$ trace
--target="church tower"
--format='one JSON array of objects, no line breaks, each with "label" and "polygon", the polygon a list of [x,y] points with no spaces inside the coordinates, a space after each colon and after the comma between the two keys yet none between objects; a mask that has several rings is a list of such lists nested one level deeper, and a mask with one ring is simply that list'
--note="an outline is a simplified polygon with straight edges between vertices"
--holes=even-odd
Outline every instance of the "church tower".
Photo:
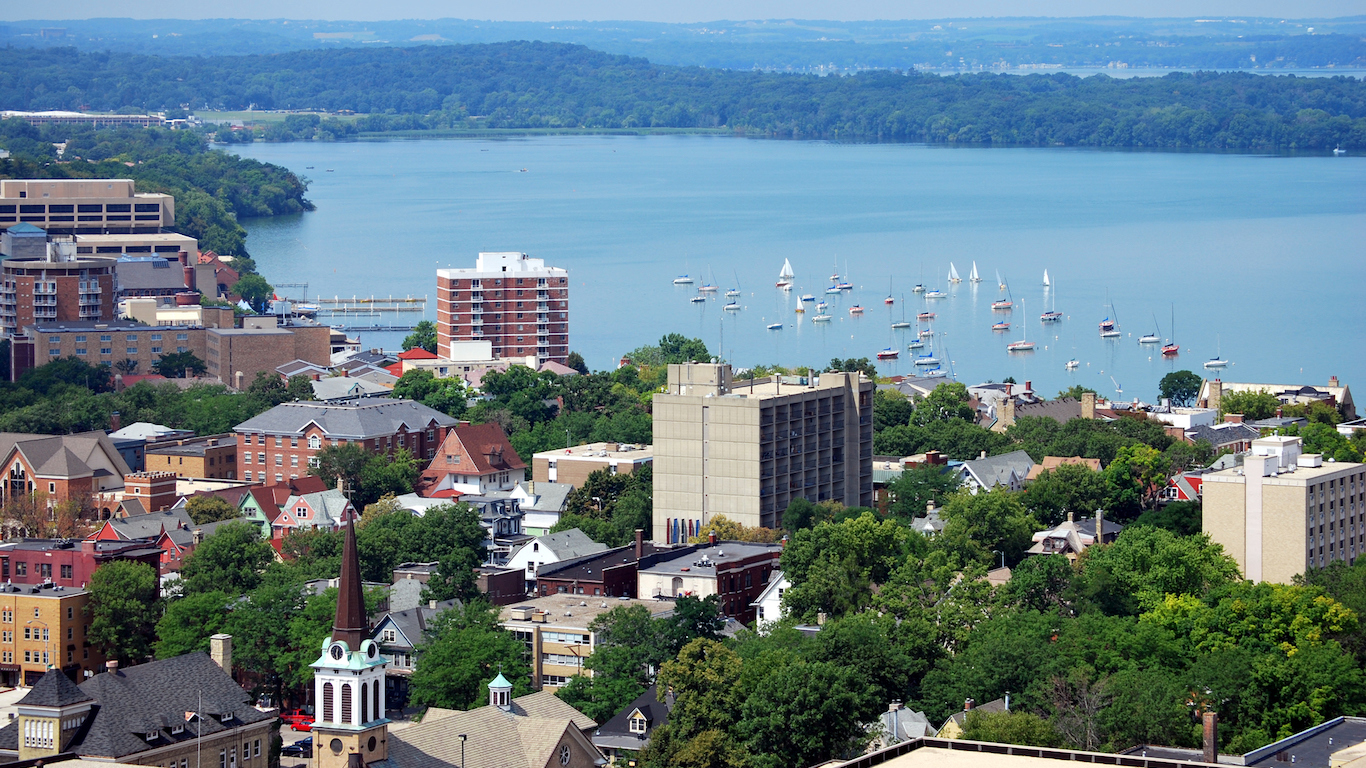
[{"label": "church tower", "polygon": [[323,644],[320,658],[311,665],[315,672],[314,768],[356,768],[387,758],[387,719],[385,715],[385,660],[379,653],[378,647],[369,637],[353,523],[347,523],[336,614],[332,634]]}]

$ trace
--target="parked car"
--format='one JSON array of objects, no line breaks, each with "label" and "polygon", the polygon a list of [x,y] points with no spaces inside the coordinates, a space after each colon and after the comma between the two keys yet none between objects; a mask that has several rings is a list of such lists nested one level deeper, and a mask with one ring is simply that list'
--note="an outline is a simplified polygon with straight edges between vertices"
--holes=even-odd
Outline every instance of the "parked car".
[{"label": "parked car", "polygon": [[280,717],[283,723],[298,731],[310,731],[314,720],[313,714],[303,709],[289,709],[281,712]]},{"label": "parked car", "polygon": [[313,738],[310,736],[298,741],[284,746],[281,751],[281,757],[294,757],[311,758],[313,754]]}]

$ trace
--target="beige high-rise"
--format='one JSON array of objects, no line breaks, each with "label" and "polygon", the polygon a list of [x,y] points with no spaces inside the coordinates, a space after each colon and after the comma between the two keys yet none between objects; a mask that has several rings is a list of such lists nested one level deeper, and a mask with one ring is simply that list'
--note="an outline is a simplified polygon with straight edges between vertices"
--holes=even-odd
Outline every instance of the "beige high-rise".
[{"label": "beige high-rise", "polygon": [[1318,454],[1301,454],[1301,438],[1280,436],[1256,439],[1242,466],[1203,476],[1203,530],[1237,561],[1246,579],[1287,584],[1309,567],[1321,567],[1335,560],[1351,562],[1366,549],[1366,464],[1324,462]]},{"label": "beige high-rise", "polygon": [[684,541],[718,514],[748,526],[779,527],[785,507],[796,497],[814,501],[835,500],[850,506],[872,505],[872,404],[874,383],[857,373],[824,373],[817,378],[779,377],[734,383],[730,365],[689,363],[669,366],[667,392],[654,395],[654,495],[653,540],[660,542]]}]

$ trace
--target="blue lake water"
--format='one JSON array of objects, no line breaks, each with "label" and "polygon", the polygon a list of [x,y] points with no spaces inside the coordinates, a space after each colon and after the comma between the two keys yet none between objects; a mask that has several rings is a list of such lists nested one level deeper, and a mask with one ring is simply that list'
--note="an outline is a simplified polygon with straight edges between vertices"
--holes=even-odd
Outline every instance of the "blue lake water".
[{"label": "blue lake water", "polygon": [[[958,379],[971,383],[1011,376],[1049,394],[1078,382],[1113,396],[1155,398],[1158,380],[1170,370],[1197,370],[1218,351],[1231,362],[1224,380],[1325,384],[1330,374],[1362,387],[1366,376],[1366,161],[1356,156],[1296,156],[800,142],[706,136],[550,137],[250,145],[235,151],[289,168],[311,179],[316,212],[246,222],[249,249],[269,281],[308,283],[310,295],[429,295],[434,318],[436,268],[472,265],[477,251],[520,250],[570,270],[571,344],[595,369],[613,367],[621,354],[673,331],[700,337],[735,364],[825,365],[832,357],[873,357],[887,346],[900,350],[900,360],[877,363],[880,373],[911,373],[915,330],[891,330],[904,311],[911,322],[927,302],[911,292],[918,281],[951,293],[935,305],[936,352],[946,352]],[[1015,302],[1009,332],[992,332],[999,269]],[[793,310],[802,293],[830,299],[832,322],[818,326]],[[1173,335],[1181,356],[1168,361],[1136,340],[1157,325],[1164,339]],[[784,294],[773,286],[785,258],[796,268],[796,290]],[[1122,338],[1101,340],[1096,326],[1109,313],[1118,317]],[[402,334],[361,333],[365,344],[396,349]],[[705,279],[720,285],[718,296],[700,305],[688,302]],[[856,287],[836,297],[824,294],[836,270]],[[742,289],[740,313],[722,312],[726,288]],[[1007,353],[1006,344],[1024,337],[1038,344],[1034,353]],[[1055,303],[1065,320],[1045,327],[1038,316]],[[695,286],[677,288],[670,283],[681,272],[694,276]],[[985,281],[974,286],[966,280],[974,260]],[[951,261],[965,282],[945,281]],[[1041,285],[1045,268],[1053,280],[1052,294]],[[861,318],[847,312],[855,302],[866,309]]]}]

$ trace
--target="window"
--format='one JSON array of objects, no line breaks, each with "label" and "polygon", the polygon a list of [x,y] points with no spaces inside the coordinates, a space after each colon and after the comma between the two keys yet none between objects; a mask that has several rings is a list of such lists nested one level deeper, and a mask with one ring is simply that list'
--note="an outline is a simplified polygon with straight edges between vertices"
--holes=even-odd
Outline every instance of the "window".
[{"label": "window", "polygon": [[244,464],[252,464],[252,454],[249,452],[244,452],[243,457],[244,455]]},{"label": "window", "polygon": [[227,768],[226,750],[220,749],[219,754],[219,768]]},{"label": "window", "polygon": [[296,455],[291,455],[290,460],[291,458],[291,467],[299,467],[299,457]]},{"label": "window", "polygon": [[52,348],[48,351],[50,356],[60,356],[61,352],[60,348]]},{"label": "window", "polygon": [[283,435],[276,435],[274,439],[275,443],[275,447],[283,447]]},{"label": "window", "polygon": [[139,337],[135,334],[126,334],[126,342],[137,342]]},{"label": "window", "polygon": [[320,467],[320,458],[316,456],[308,458],[308,466],[314,468]]},{"label": "window", "polygon": [[162,347],[158,346],[152,346],[151,349],[151,354],[158,355],[162,353]]},{"label": "window", "polygon": [[26,562],[17,562],[14,564],[15,574],[17,576],[27,576],[27,566]]},{"label": "window", "polygon": [[13,623],[13,610],[4,610],[0,615],[0,620],[4,623]]},{"label": "window", "polygon": [[[74,627],[67,627],[67,635],[66,640],[70,640],[74,639]],[[70,658],[67,659],[70,661]]]},{"label": "window", "polygon": [[382,632],[382,642],[396,642],[396,630],[391,629],[387,629]]},{"label": "window", "polygon": [[283,473],[276,473],[274,477],[276,483],[283,482]]},{"label": "window", "polygon": [[253,480],[252,479],[252,472],[250,471],[245,471],[244,474],[244,480],[249,481]]},{"label": "window", "polygon": [[324,683],[323,694],[322,718],[324,722],[334,722],[334,708],[333,704],[334,688],[331,682]]},{"label": "window", "polygon": [[261,744],[260,739],[255,739],[253,743],[253,757],[259,757],[261,753]]},{"label": "window", "polygon": [[258,452],[257,457],[260,464],[264,465],[267,463],[266,458],[266,454],[263,452]]},{"label": "window", "polygon": [[177,341],[188,341],[188,333],[179,333],[175,336]]},{"label": "window", "polygon": [[341,717],[340,722],[346,724],[352,723],[352,686],[348,683],[343,683],[341,687],[341,700],[340,704],[341,710]]},{"label": "window", "polygon": [[275,461],[274,460],[275,466],[283,466],[283,454],[276,453],[274,457]]},{"label": "window", "polygon": [[101,355],[112,355],[112,347],[103,347],[99,349]]},{"label": "window", "polygon": [[309,449],[313,450],[317,450],[321,448],[321,438],[317,435],[313,435],[309,437],[308,444]]},{"label": "window", "polygon": [[298,436],[294,436],[290,438],[291,444],[290,442],[292,448],[298,448]]},{"label": "window", "polygon": [[648,722],[644,717],[634,717],[629,718],[629,729],[631,733],[643,734],[647,732]]},{"label": "window", "polygon": [[74,340],[78,343],[86,343],[86,335],[76,335]]}]

